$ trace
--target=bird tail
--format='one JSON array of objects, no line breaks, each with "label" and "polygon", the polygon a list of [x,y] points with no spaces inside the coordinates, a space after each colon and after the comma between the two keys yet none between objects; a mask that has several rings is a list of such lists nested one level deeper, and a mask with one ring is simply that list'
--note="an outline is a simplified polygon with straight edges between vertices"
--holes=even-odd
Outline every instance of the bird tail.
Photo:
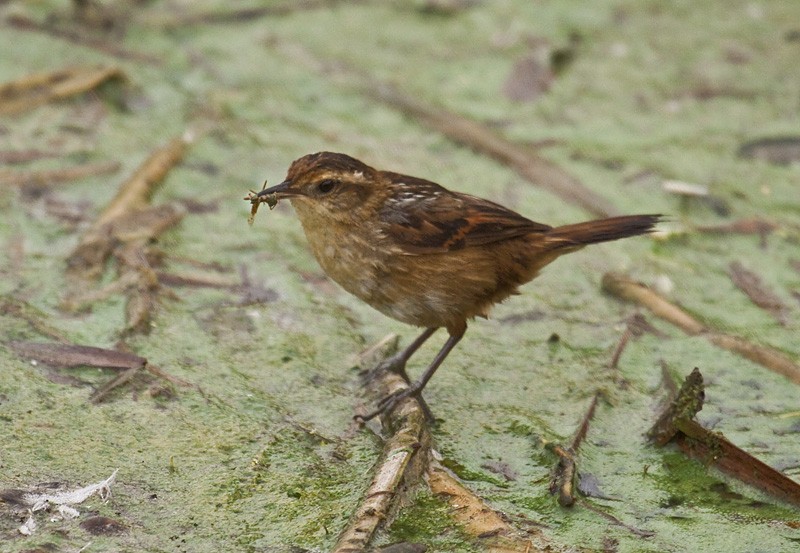
[{"label": "bird tail", "polygon": [[630,216],[621,216],[556,227],[546,232],[545,237],[548,243],[553,249],[570,248],[578,248],[582,246],[596,243],[616,240],[628,237],[650,233],[654,231],[655,226],[661,219],[661,215],[634,215]]}]

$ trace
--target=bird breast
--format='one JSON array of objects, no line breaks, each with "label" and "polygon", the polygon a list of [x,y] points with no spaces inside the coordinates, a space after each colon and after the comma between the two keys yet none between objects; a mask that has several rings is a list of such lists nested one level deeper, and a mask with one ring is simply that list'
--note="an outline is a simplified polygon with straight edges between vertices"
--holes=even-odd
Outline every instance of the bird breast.
[{"label": "bird breast", "polygon": [[311,250],[320,265],[327,274],[347,291],[368,303],[372,302],[381,274],[386,272],[385,264],[389,252],[380,248],[381,241],[380,231],[362,223],[358,224],[349,224],[345,221],[319,217],[318,213],[305,213],[304,207],[297,202],[296,207]]}]

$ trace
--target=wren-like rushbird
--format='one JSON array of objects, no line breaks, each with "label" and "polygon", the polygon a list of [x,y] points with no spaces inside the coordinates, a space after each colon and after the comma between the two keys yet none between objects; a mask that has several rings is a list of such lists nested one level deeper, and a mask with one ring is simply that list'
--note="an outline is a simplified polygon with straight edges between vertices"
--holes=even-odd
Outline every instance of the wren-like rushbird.
[{"label": "wren-like rushbird", "polygon": [[[345,154],[324,152],[303,156],[292,163],[284,182],[248,196],[255,210],[261,202],[272,204],[287,197],[297,212],[313,254],[328,276],[348,291],[386,315],[406,323],[425,328],[421,335],[385,365],[403,376],[410,385],[400,393],[383,399],[376,410],[359,418],[365,421],[393,408],[400,399],[418,395],[465,332],[470,318],[488,316],[492,306],[518,291],[519,287],[536,277],[542,268],[562,255],[587,245],[648,233],[660,219],[658,215],[621,216],[557,227],[534,222],[490,200],[448,190],[431,181],[396,173],[377,170]],[[443,327],[449,334],[447,341],[418,380],[411,383],[405,372],[405,363],[436,330]]]}]

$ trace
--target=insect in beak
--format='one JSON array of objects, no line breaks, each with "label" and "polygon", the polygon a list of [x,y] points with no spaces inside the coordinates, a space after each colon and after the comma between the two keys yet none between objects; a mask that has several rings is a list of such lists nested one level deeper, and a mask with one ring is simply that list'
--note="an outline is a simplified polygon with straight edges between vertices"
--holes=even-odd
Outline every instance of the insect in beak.
[{"label": "insect in beak", "polygon": [[251,203],[251,212],[248,218],[248,224],[252,225],[256,214],[261,203],[266,203],[271,210],[276,206],[279,200],[284,197],[289,197],[296,194],[289,190],[292,181],[287,180],[273,187],[267,188],[267,181],[265,180],[262,190],[257,192],[252,189],[246,198],[243,198]]}]

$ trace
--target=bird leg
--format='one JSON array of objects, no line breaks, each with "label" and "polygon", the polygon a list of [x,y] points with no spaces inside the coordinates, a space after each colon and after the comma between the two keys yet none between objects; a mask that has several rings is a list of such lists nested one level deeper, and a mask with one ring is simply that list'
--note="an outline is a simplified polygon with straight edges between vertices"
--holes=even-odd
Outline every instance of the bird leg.
[{"label": "bird leg", "polygon": [[411,381],[405,369],[407,363],[410,358],[438,329],[436,326],[425,330],[410,344],[400,352],[382,362],[377,369],[382,370],[387,370],[398,374],[410,385]]},{"label": "bird leg", "polygon": [[[380,363],[371,374],[376,375],[383,371],[390,371],[402,377],[405,382],[410,385],[411,381],[406,371],[406,365],[411,356],[434,334],[438,327],[431,327],[423,331],[414,341],[401,351]],[[427,420],[432,421],[434,420],[433,414],[421,394],[418,399]],[[364,420],[359,416],[354,417],[360,421]],[[368,376],[368,379],[372,377]]]},{"label": "bird leg", "polygon": [[[421,400],[421,392],[443,361],[463,336],[466,329],[466,326],[458,332],[452,332],[443,346],[429,366],[418,379],[405,388],[382,399],[375,410],[365,415],[357,415],[356,419],[363,422],[390,411],[403,399],[414,396]],[[400,354],[401,359],[407,352],[409,357],[426,340],[431,336],[436,329],[428,329]],[[426,417],[431,413],[426,410]]]}]

